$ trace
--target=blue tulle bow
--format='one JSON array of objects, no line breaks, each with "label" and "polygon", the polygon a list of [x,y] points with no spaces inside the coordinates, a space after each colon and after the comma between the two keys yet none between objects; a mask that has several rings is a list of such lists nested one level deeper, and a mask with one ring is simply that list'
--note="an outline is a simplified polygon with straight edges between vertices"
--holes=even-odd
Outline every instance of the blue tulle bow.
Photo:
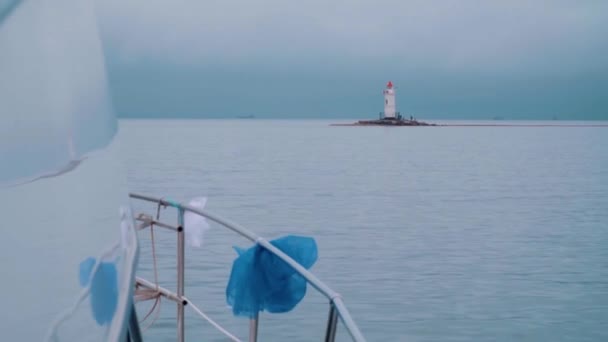
[{"label": "blue tulle bow", "polygon": [[[226,292],[227,303],[232,307],[234,315],[252,318],[256,316],[259,311],[266,311],[272,313],[283,313],[292,310],[304,297],[306,293],[306,281],[295,269],[260,245],[257,244],[246,250],[236,247],[235,248],[239,256],[233,263],[232,270]],[[269,242],[307,269],[311,268],[317,259],[317,246],[314,238],[289,235]]]}]

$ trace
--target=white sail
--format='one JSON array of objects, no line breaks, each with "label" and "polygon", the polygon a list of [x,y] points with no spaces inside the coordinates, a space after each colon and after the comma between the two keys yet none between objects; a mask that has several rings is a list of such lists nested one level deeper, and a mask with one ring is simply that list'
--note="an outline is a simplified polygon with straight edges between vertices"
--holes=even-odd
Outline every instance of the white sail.
[{"label": "white sail", "polygon": [[[0,308],[0,341],[40,341],[52,336],[61,341],[119,341],[124,337],[127,314],[131,304],[135,261],[137,246],[129,205],[126,174],[118,157],[117,121],[109,102],[102,50],[97,31],[93,2],[89,0],[31,1],[0,1],[0,101],[2,108],[0,120],[0,183],[11,187],[0,187],[0,210],[4,234],[0,242],[0,267],[3,273],[3,292],[7,293]],[[95,264],[115,271],[115,277],[99,277]],[[99,292],[100,281],[113,291]]]},{"label": "white sail", "polygon": [[68,149],[70,160],[70,161],[74,161],[77,159],[76,148],[74,142],[73,131],[70,129],[68,137]]}]

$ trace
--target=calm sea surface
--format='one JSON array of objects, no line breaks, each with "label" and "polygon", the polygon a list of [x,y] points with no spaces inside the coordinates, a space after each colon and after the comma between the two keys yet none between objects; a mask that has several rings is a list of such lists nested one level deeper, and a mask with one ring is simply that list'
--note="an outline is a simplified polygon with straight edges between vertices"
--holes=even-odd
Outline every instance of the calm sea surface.
[{"label": "calm sea surface", "polygon": [[[120,122],[120,136],[132,191],[185,201],[197,196],[208,196],[207,209],[236,221],[269,239],[291,233],[315,237],[320,256],[312,271],[342,295],[368,341],[608,341],[608,128],[439,127],[399,128],[369,127],[331,127],[328,121],[217,120],[131,121]],[[187,248],[186,295],[211,317],[245,340],[249,321],[233,317],[225,301],[225,290],[235,253],[231,246],[249,247],[251,243],[213,223],[201,248]],[[260,341],[318,341],[323,339],[328,307],[326,300],[309,286],[306,298],[293,312],[281,315],[261,314]],[[175,289],[175,235],[159,230],[156,234],[160,283]],[[158,321],[144,333],[148,341],[175,341],[175,305],[163,300]],[[222,341],[226,339],[187,308],[187,340]],[[140,275],[153,280],[148,232],[143,234]],[[139,318],[143,319],[151,305],[139,304]],[[169,209],[162,211],[163,219],[175,220],[175,213]],[[133,204],[135,209],[154,211],[154,206]],[[338,340],[349,340],[342,326],[338,331]]]}]

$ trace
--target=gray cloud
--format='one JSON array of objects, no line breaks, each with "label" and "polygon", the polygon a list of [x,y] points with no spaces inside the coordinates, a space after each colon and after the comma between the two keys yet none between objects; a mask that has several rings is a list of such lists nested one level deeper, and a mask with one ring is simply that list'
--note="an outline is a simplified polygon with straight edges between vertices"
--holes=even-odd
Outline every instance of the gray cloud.
[{"label": "gray cloud", "polygon": [[[303,1],[267,0],[254,2],[241,0],[215,1],[106,0],[97,3],[103,36],[111,64],[125,66],[138,64],[170,69],[203,69],[211,67],[242,71],[249,78],[241,80],[244,88],[264,78],[270,86],[272,79],[287,75],[304,84],[307,77],[317,75],[317,81],[339,78],[354,72],[360,73],[363,82],[394,78],[403,83],[412,80],[421,83],[468,82],[468,87],[459,87],[444,95],[475,99],[494,81],[510,87],[533,78],[540,83],[546,78],[559,82],[577,82],[597,86],[605,86],[604,78],[608,73],[608,1],[418,1],[389,0],[375,1],[317,0]],[[269,74],[255,79],[260,69]],[[299,91],[306,92],[307,88],[299,86]]]},{"label": "gray cloud", "polygon": [[344,1],[287,1],[283,0],[247,1],[138,1],[107,0],[98,3],[103,32],[118,55],[127,59],[149,58],[194,64],[209,61],[220,61],[246,64],[250,61],[279,60],[303,61],[309,58],[347,56],[357,61],[398,61],[436,65],[441,68],[458,68],[518,65],[528,63],[542,64],[547,57],[556,54],[570,63],[575,63],[582,57],[607,50],[608,1],[565,2],[553,1]]}]

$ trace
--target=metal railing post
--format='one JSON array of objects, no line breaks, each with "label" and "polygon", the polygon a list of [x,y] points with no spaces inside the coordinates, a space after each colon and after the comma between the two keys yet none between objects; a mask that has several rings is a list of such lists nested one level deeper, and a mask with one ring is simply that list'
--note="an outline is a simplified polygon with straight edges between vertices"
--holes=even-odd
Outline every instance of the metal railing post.
[{"label": "metal railing post", "polygon": [[184,210],[180,208],[178,210],[178,218],[177,241],[178,248],[177,253],[177,294],[180,299],[177,304],[177,342],[184,342],[185,336],[184,299],[183,301],[184,291],[184,286],[185,252],[185,244],[184,221]]},{"label": "metal railing post", "polygon": [[259,315],[257,313],[254,318],[250,319],[249,332],[249,337],[248,341],[251,342],[257,342],[258,330],[259,319]]},{"label": "metal railing post", "polygon": [[330,301],[330,307],[328,319],[327,323],[327,327],[325,339],[325,342],[334,342],[337,330],[337,327],[338,313],[333,303],[333,302]]}]

